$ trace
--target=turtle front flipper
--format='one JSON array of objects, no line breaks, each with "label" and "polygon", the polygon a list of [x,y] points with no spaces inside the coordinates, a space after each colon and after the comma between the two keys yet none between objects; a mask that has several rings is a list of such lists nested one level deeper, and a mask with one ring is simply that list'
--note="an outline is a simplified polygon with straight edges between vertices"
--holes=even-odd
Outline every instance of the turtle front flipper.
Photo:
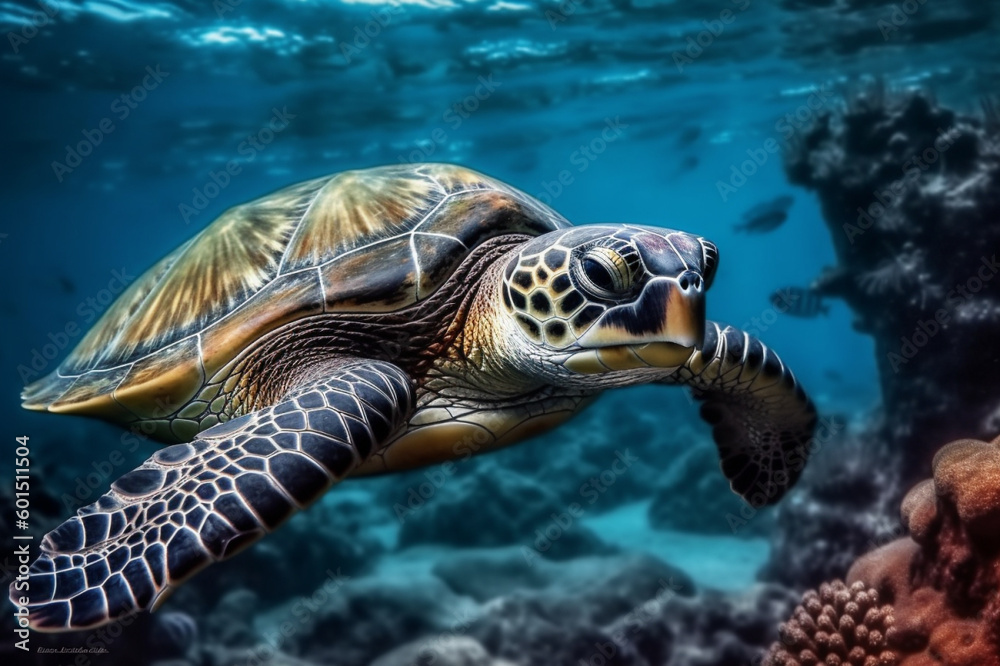
[{"label": "turtle front flipper", "polygon": [[95,627],[139,611],[156,607],[174,588],[211,563],[228,558],[280,526],[293,512],[304,508],[366,460],[405,423],[413,409],[413,393],[408,376],[393,364],[373,361],[347,361],[320,379],[304,382],[288,393],[283,402],[206,430],[193,442],[164,447],[138,468],[115,481],[109,492],[44,537],[41,555],[30,568],[27,604],[12,584],[9,593],[16,606],[27,606],[31,628],[44,631],[63,631]]},{"label": "turtle front flipper", "polygon": [[817,421],[816,409],[791,372],[774,352],[753,336],[732,327],[708,322],[703,345],[664,383],[690,385],[695,397],[703,402],[701,415],[713,428],[713,435],[719,449],[722,470],[730,482],[732,490],[756,507],[776,503],[798,479],[808,458]]}]

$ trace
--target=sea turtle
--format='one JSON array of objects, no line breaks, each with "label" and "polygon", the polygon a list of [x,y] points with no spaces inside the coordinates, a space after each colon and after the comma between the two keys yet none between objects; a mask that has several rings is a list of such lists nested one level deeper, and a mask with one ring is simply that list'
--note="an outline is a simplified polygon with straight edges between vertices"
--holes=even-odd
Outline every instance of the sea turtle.
[{"label": "sea turtle", "polygon": [[495,449],[552,428],[573,416],[605,389],[654,382],[691,386],[713,431],[732,489],[757,506],[776,501],[799,476],[816,423],[815,409],[789,370],[770,349],[746,333],[705,320],[705,294],[716,272],[718,253],[714,244],[686,232],[616,223],[575,227],[547,206],[502,182],[455,165],[418,164],[350,171],[288,187],[256,201],[234,207],[143,275],[117,300],[56,371],[24,389],[25,408],[98,416],[172,444],[114,482],[109,492],[45,536],[25,586],[11,584],[11,600],[28,611],[32,628],[51,631],[82,629],[159,605],[171,590],[204,567],[234,554],[264,536],[345,477],[415,468],[479,450]]}]

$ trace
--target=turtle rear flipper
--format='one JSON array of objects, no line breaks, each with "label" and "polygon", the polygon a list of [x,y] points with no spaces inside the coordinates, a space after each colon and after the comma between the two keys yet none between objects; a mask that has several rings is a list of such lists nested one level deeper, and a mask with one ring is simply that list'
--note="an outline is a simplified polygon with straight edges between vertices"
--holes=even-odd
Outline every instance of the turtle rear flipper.
[{"label": "turtle rear flipper", "polygon": [[732,327],[708,321],[704,343],[666,383],[689,385],[696,399],[703,401],[701,415],[713,428],[713,435],[719,450],[722,469],[734,491],[755,507],[776,503],[798,479],[809,456],[817,420],[816,409],[791,372],[774,352],[753,336]]},{"label": "turtle rear flipper", "polygon": [[[91,628],[160,604],[171,590],[209,564],[227,558],[269,533],[363,463],[408,419],[414,400],[409,378],[399,368],[384,362],[351,360],[320,380],[304,383],[292,390],[281,403],[211,428],[194,441],[162,448],[141,466],[114,482],[109,492],[44,537],[41,555],[30,568],[27,605],[31,627],[45,632]],[[21,594],[12,583],[10,597],[19,607]]]}]

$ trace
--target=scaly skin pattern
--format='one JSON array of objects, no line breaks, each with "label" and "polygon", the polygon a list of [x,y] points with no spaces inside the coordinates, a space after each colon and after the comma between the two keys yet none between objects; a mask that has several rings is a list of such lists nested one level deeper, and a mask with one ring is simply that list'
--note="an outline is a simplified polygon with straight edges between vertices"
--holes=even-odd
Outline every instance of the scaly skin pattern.
[{"label": "scaly skin pattern", "polygon": [[406,427],[354,475],[376,474],[422,466],[503,447],[558,426],[592,402],[601,390],[597,387],[554,386],[537,370],[543,356],[515,329],[498,296],[505,264],[516,259],[521,245],[511,246],[498,258],[492,255],[469,272],[478,276],[438,338],[442,344],[424,366],[409,366],[412,376],[417,377],[417,409]]},{"label": "scaly skin pattern", "polygon": [[142,466],[113,482],[111,491],[45,537],[41,554],[30,569],[28,604],[33,629],[51,631],[89,628],[137,611],[156,607],[175,587],[206,566],[229,557],[276,529],[296,511],[306,507],[371,456],[381,442],[402,426],[412,407],[413,394],[409,378],[394,365],[375,361],[353,361],[326,367],[326,378],[304,383],[275,405],[210,429],[192,442],[162,448]]}]

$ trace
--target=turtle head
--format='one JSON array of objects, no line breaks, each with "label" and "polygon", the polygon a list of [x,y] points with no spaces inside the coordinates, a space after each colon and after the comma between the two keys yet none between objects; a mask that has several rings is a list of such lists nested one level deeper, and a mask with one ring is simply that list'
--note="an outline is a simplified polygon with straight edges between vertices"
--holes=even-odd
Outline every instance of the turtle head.
[{"label": "turtle head", "polygon": [[[711,284],[719,260],[715,245],[697,236],[673,230],[627,225],[600,225],[556,231],[528,241],[506,265],[501,289],[505,307],[522,335],[557,358],[564,367],[579,375],[646,366],[663,368],[680,366],[702,342],[705,334],[705,293]],[[624,356],[629,357],[609,364],[600,360]]]}]

